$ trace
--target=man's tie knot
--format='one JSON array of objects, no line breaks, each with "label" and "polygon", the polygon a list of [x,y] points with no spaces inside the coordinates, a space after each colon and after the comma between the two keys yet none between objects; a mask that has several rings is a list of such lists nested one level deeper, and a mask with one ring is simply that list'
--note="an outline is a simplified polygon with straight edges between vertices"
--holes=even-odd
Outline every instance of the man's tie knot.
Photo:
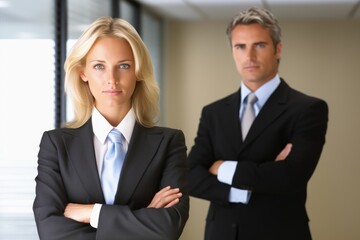
[{"label": "man's tie knot", "polygon": [[247,97],[247,104],[253,105],[258,100],[256,96],[252,91]]}]

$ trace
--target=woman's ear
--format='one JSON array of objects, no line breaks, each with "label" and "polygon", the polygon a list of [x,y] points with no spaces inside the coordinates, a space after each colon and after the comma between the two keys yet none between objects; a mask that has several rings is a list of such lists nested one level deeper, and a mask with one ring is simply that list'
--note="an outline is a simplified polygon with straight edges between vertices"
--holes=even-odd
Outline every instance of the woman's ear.
[{"label": "woman's ear", "polygon": [[80,71],[80,76],[83,81],[86,82],[88,81],[86,76],[83,71]]}]

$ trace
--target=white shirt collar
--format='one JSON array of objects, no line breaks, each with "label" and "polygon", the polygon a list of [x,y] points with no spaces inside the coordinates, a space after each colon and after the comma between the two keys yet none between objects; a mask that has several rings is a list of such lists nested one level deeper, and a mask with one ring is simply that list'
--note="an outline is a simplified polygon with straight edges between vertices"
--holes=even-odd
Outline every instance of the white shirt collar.
[{"label": "white shirt collar", "polygon": [[[104,144],[108,134],[114,127],[104,118],[98,110],[94,107],[93,109],[92,118],[92,125],[94,134],[101,143]],[[119,125],[115,127],[117,129],[122,133],[124,137],[128,144],[130,142],[135,123],[135,114],[133,108],[131,108]]]}]

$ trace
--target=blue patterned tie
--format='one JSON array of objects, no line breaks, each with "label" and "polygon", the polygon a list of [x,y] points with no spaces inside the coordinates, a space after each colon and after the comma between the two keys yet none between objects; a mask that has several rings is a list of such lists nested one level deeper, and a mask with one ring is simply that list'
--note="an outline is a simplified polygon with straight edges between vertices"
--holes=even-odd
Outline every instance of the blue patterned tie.
[{"label": "blue patterned tie", "polygon": [[103,193],[105,198],[106,204],[113,204],[117,188],[121,170],[123,164],[125,153],[122,144],[122,140],[123,136],[119,130],[113,129],[108,135],[108,139],[109,143],[107,152],[106,152],[104,157],[101,175],[101,181]]}]

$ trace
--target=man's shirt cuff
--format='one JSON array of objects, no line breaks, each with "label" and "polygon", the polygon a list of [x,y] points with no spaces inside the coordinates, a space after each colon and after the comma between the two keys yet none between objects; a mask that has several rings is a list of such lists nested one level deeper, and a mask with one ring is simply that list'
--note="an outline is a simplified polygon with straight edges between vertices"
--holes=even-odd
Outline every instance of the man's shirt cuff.
[{"label": "man's shirt cuff", "polygon": [[235,161],[224,161],[220,166],[218,170],[218,174],[217,177],[220,182],[230,185],[232,184],[233,177],[237,166],[237,162]]},{"label": "man's shirt cuff", "polygon": [[98,224],[100,212],[102,205],[103,204],[98,204],[96,203],[93,208],[90,219],[90,224],[93,228],[97,228],[98,226]]},{"label": "man's shirt cuff", "polygon": [[236,203],[240,203],[247,204],[249,202],[251,194],[251,191],[247,190],[245,190],[231,187],[233,188],[230,189],[229,198],[229,202]]},{"label": "man's shirt cuff", "polygon": [[[220,166],[218,170],[218,174],[217,177],[220,182],[230,185],[232,185],[232,181],[234,176],[237,165],[237,161],[224,161]],[[229,202],[236,203],[240,203],[247,204],[249,201],[251,195],[251,191],[235,188],[233,186],[230,190],[229,197]]]}]

